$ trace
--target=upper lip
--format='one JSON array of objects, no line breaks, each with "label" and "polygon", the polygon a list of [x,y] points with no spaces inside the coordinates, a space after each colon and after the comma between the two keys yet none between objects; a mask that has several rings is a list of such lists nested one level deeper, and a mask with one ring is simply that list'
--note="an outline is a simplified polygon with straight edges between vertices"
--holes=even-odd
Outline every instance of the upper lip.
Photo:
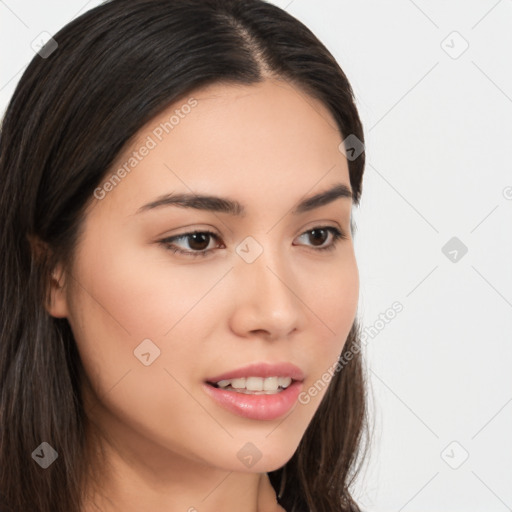
[{"label": "upper lip", "polygon": [[206,379],[206,382],[216,383],[222,380],[226,380],[230,379],[248,377],[252,376],[265,378],[274,376],[283,377],[289,377],[293,380],[300,381],[304,380],[304,375],[301,369],[291,363],[286,362],[280,363],[271,363],[263,362],[261,363],[253,363]]}]

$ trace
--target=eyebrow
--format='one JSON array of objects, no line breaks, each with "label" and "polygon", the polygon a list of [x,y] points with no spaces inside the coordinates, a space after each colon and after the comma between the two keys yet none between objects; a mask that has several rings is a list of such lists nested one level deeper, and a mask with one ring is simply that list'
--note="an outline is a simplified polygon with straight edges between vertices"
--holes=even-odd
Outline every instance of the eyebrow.
[{"label": "eyebrow", "polygon": [[[147,211],[166,206],[172,206],[224,213],[236,216],[242,217],[246,215],[246,211],[243,205],[237,201],[232,199],[208,195],[201,195],[190,193],[171,194],[173,193],[159,197],[155,200],[140,207],[136,213]],[[295,208],[292,213],[296,215],[302,213],[307,212],[328,204],[340,198],[346,198],[353,199],[353,195],[351,189],[344,184],[339,183],[329,189],[302,200]]]}]

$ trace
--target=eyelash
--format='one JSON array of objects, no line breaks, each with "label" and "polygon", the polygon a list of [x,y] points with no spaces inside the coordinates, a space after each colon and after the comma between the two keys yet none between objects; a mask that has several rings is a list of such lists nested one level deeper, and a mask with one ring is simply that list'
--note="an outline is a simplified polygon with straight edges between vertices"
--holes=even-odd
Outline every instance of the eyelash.
[{"label": "eyelash", "polygon": [[[201,256],[204,257],[214,251],[214,249],[210,249],[199,251],[193,251],[180,249],[174,246],[172,242],[182,239],[185,239],[194,234],[206,234],[218,241],[220,237],[216,234],[210,231],[204,230],[197,230],[195,231],[186,233],[163,239],[159,241],[166,249],[171,251],[176,254],[176,253],[192,257],[197,257]],[[340,240],[346,240],[347,237],[343,231],[331,226],[318,226],[304,232],[300,236],[310,233],[316,230],[325,230],[330,232],[333,237],[331,244],[313,249],[315,251],[327,251],[334,250]]]}]

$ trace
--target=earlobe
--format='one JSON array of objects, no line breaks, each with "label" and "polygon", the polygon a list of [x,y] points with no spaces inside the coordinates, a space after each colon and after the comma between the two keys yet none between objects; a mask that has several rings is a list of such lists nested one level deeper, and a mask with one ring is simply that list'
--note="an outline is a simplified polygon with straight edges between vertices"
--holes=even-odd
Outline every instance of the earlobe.
[{"label": "earlobe", "polygon": [[65,273],[59,265],[54,271],[50,280],[48,298],[45,307],[48,313],[52,316],[58,318],[66,318],[68,314],[65,281]]}]

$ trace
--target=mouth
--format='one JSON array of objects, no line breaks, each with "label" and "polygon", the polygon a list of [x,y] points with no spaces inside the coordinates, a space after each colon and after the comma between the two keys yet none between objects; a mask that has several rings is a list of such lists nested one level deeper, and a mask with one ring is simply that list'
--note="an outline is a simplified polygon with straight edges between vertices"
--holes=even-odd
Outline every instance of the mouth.
[{"label": "mouth", "polygon": [[291,386],[295,382],[302,382],[291,378],[279,376],[266,377],[266,378],[252,376],[247,378],[223,379],[217,382],[210,381],[206,381],[206,384],[218,389],[245,394],[252,394],[259,395],[263,394],[270,395],[279,393]]},{"label": "mouth", "polygon": [[260,363],[253,363],[204,380],[207,384],[216,388],[236,392],[248,394],[273,394],[281,392],[289,387],[295,382],[302,382],[304,379],[304,375],[301,369],[295,365],[287,362],[281,363],[273,363],[264,362]]},{"label": "mouth", "polygon": [[204,391],[220,406],[236,415],[255,420],[272,420],[283,416],[294,406],[303,387],[304,373],[296,366],[289,363],[255,363],[204,380],[203,385]]}]

